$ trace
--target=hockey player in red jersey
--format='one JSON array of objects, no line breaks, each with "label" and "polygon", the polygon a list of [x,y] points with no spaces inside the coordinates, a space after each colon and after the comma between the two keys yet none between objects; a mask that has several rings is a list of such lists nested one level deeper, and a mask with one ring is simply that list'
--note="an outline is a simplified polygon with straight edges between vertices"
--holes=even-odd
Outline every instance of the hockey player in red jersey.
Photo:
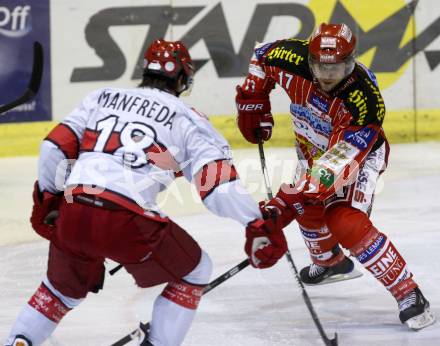
[{"label": "hockey player in red jersey", "polygon": [[42,344],[51,334],[64,316],[83,301],[89,292],[97,292],[102,288],[104,277],[103,259],[109,258],[122,264],[134,278],[138,286],[145,288],[164,283],[169,283],[155,301],[149,334],[140,341],[140,345],[173,346],[181,344],[192,322],[205,285],[209,282],[212,264],[208,255],[189,234],[163,213],[156,204],[156,195],[178,176],[183,175],[195,184],[206,207],[215,214],[234,219],[246,227],[246,250],[253,267],[264,268],[272,266],[287,251],[287,244],[281,229],[272,220],[264,221],[257,204],[246,191],[238,176],[231,159],[229,145],[204,116],[182,102],[178,96],[191,87],[194,71],[193,63],[185,46],[180,42],[157,40],[146,50],[143,80],[138,88],[130,89],[104,88],[89,94],[71,114],[51,131],[41,145],[38,179],[33,193],[34,205],[31,218],[32,227],[50,242],[47,273],[40,286],[21,311],[6,341],[6,345],[36,346]]},{"label": "hockey player in red jersey", "polygon": [[274,209],[279,212],[285,226],[292,221],[293,212],[292,203],[302,199],[306,201],[305,213],[297,218],[298,223],[313,263],[300,271],[301,280],[306,284],[315,285],[358,276],[351,260],[342,253],[340,245],[348,250],[397,299],[400,320],[411,328],[419,330],[434,322],[434,316],[430,313],[429,306],[406,263],[389,238],[374,226],[369,219],[377,179],[386,167],[389,151],[389,147],[382,125],[385,114],[385,106],[374,74],[354,59],[356,38],[348,26],[344,24],[321,24],[309,40],[286,39],[257,45],[250,63],[249,72],[242,86],[237,87],[238,126],[245,139],[252,143],[270,140],[273,123],[269,95],[277,83],[287,93],[291,101],[290,109],[296,140],[296,149],[299,160],[294,187],[302,192],[297,195],[290,185],[282,185],[276,197],[262,207],[263,213]]}]

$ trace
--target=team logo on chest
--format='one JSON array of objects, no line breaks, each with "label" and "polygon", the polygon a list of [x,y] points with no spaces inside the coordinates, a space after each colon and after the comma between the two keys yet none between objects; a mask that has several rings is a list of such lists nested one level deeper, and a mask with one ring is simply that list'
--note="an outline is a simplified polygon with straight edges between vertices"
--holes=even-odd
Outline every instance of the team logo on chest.
[{"label": "team logo on chest", "polygon": [[312,107],[314,107],[321,112],[328,114],[330,110],[330,103],[324,98],[319,95],[313,93],[311,96],[309,101]]},{"label": "team logo on chest", "polygon": [[295,130],[297,134],[302,136],[308,141],[322,150],[326,150],[328,143],[328,139],[332,130],[332,125],[328,116],[327,116],[329,120],[323,119],[321,114],[325,114],[317,111],[314,108],[298,104],[291,104],[290,109],[293,118],[292,120],[295,126]]},{"label": "team logo on chest", "polygon": [[329,136],[332,130],[331,118],[328,114],[318,110],[309,103],[304,106],[297,104],[291,104],[290,109],[292,115],[299,120],[305,121],[313,131],[325,136]]}]

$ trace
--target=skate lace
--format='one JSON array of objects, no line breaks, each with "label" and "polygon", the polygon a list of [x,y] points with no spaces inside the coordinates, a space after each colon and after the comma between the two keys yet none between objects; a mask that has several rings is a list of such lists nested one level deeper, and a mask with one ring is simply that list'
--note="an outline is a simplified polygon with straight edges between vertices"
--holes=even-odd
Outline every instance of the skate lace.
[{"label": "skate lace", "polygon": [[400,311],[403,311],[413,305],[416,305],[417,296],[415,292],[413,291],[408,295],[398,302],[398,306]]},{"label": "skate lace", "polygon": [[313,278],[318,276],[322,274],[326,269],[325,267],[320,266],[313,263],[310,266],[309,272],[309,276]]}]

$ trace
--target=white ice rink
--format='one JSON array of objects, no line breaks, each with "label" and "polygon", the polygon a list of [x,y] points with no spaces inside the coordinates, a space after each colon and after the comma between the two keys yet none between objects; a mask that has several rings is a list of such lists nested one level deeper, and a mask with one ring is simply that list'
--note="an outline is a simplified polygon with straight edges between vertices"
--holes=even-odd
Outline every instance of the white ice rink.
[{"label": "white ice rink", "polygon": [[[189,346],[252,346],[323,345],[306,308],[293,274],[284,259],[276,267],[262,271],[247,268],[206,295],[200,305],[198,315],[183,345]],[[425,295],[431,303],[434,314],[440,316],[440,143],[393,145],[388,171],[383,175],[371,217],[377,228],[389,236],[406,259]],[[30,213],[32,184],[36,176],[36,158],[0,159],[0,343],[4,340],[19,310],[34,292],[44,274],[48,243],[33,234],[27,220]],[[340,345],[398,346],[440,345],[440,322],[419,332],[408,331],[399,322],[396,302],[373,277],[358,265],[364,276],[355,280],[307,289],[317,313],[329,336],[337,331]],[[108,346],[135,328],[139,319],[148,322],[154,297],[161,291],[161,287],[144,290],[136,288],[131,278],[122,270],[113,277],[107,276],[104,291],[98,295],[92,294],[76,309],[67,315],[46,345],[79,346]],[[244,241],[243,231],[237,223],[209,215],[201,205],[192,200],[190,189],[181,181],[173,190],[165,209],[175,220],[192,234],[212,257],[214,264],[214,278],[246,258],[242,249]],[[256,150],[239,150],[235,154],[238,171],[257,199],[265,197]],[[294,165],[294,151],[285,149],[273,149],[266,152],[274,187],[279,185],[280,180],[288,180]],[[295,264],[300,268],[309,263],[305,246],[294,223],[286,231]],[[108,269],[115,265],[109,262]]]}]

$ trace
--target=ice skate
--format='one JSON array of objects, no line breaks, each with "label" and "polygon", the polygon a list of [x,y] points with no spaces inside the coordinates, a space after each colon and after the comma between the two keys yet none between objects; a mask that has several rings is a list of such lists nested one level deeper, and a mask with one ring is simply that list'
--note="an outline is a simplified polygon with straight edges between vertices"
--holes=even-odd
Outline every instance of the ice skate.
[{"label": "ice skate", "polygon": [[149,325],[147,324],[140,323],[140,324],[137,330],[138,345],[141,346],[155,346],[148,340],[149,334]]},{"label": "ice skate", "polygon": [[27,338],[22,335],[17,335],[14,341],[11,346],[32,346],[32,342],[27,339]]},{"label": "ice skate", "polygon": [[434,316],[430,310],[430,304],[423,295],[419,288],[415,288],[412,292],[398,302],[399,310],[400,310],[399,317],[402,323],[407,325],[411,329],[415,330],[419,330],[424,328],[432,324],[436,321]]},{"label": "ice skate", "polygon": [[331,283],[339,281],[353,279],[362,276],[362,273],[355,269],[353,261],[345,256],[344,260],[337,264],[333,266],[329,267],[324,267],[313,263],[309,266],[303,268],[300,272],[300,277],[302,282],[307,285],[318,285]]}]

